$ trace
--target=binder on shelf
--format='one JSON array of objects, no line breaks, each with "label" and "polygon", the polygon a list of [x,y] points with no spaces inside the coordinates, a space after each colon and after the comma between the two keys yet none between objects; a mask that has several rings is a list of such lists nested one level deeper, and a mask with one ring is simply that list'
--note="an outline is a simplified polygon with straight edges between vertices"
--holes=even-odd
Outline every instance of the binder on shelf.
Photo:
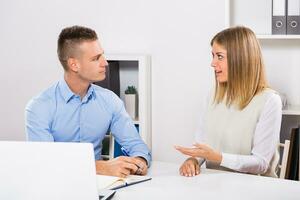
[{"label": "binder on shelf", "polygon": [[300,0],[287,0],[287,34],[300,34]]},{"label": "binder on shelf", "polygon": [[286,34],[286,0],[272,0],[272,34]]}]

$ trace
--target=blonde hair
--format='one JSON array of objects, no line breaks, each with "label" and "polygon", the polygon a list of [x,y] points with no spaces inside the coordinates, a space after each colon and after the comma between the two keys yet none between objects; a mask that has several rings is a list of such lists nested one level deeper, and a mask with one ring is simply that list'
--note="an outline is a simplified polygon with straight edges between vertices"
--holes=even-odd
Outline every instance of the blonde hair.
[{"label": "blonde hair", "polygon": [[211,41],[211,46],[215,43],[226,49],[227,54],[228,77],[227,82],[221,83],[216,82],[214,101],[217,104],[224,101],[228,107],[233,104],[237,105],[240,110],[244,109],[249,104],[253,97],[264,89],[268,87],[268,86],[265,74],[265,69],[259,43],[253,31],[245,27],[232,27],[224,30],[216,34]]}]

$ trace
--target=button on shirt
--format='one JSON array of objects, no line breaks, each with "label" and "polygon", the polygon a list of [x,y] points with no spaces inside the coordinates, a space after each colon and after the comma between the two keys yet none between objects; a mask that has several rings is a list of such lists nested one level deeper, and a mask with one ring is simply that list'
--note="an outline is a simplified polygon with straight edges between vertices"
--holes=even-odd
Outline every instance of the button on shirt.
[{"label": "button on shirt", "polygon": [[73,93],[68,86],[65,80],[61,80],[36,97],[31,100],[26,107],[25,111],[26,119],[26,132],[28,141],[43,141],[66,142],[88,142],[93,144],[96,160],[101,159],[102,141],[109,130],[110,130],[118,143],[125,148],[130,156],[140,156],[146,159],[149,166],[151,157],[149,149],[142,140],[131,119],[125,110],[123,103],[118,96],[109,90],[103,88],[92,84],[89,87],[86,96],[81,99],[80,96]]}]

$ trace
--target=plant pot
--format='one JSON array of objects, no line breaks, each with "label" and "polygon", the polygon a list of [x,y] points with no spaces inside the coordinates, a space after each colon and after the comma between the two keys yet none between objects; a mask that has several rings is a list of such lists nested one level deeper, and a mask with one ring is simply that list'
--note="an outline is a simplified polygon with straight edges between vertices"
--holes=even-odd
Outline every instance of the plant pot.
[{"label": "plant pot", "polygon": [[137,95],[135,94],[125,94],[125,108],[127,112],[132,119],[136,119],[137,117]]}]

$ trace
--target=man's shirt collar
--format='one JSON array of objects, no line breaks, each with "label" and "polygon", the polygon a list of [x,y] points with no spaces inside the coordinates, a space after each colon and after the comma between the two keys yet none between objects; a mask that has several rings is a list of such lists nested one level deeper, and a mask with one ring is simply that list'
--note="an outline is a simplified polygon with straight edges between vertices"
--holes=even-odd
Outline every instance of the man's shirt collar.
[{"label": "man's shirt collar", "polygon": [[[65,103],[68,103],[73,97],[77,96],[79,96],[73,93],[64,79],[61,79],[59,82],[59,86],[60,92],[65,101]],[[92,98],[94,96],[95,98],[95,94],[94,87],[91,83],[88,89],[87,93],[83,99],[82,101],[85,102]]]}]

